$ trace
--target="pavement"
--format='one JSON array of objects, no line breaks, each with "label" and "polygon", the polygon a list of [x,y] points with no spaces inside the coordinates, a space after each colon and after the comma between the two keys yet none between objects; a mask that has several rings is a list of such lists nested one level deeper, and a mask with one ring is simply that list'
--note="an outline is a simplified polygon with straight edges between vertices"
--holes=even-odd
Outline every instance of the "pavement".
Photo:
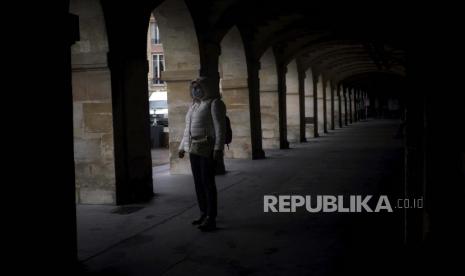
[{"label": "pavement", "polygon": [[334,130],[320,138],[311,138],[307,143],[291,144],[291,150],[266,150],[267,158],[260,160],[225,160],[228,174],[216,177],[218,192],[218,230],[206,234],[190,224],[200,213],[196,203],[192,177],[187,175],[170,175],[168,165],[153,167],[155,196],[149,203],[121,206],[77,205],[78,231],[78,253],[85,275],[323,275],[397,275],[402,268],[403,258],[402,211],[371,213],[310,213],[301,208],[297,212],[281,213],[264,212],[264,195],[375,195],[388,195],[392,203],[402,194],[403,172],[403,158],[402,140],[394,138],[400,122],[393,120],[369,120]]}]

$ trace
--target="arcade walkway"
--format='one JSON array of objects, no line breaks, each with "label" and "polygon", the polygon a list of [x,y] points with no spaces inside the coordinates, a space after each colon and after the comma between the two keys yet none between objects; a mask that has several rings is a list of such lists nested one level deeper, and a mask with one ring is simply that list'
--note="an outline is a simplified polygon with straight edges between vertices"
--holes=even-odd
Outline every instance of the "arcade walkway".
[{"label": "arcade walkway", "polygon": [[216,177],[219,195],[218,232],[202,233],[189,223],[198,215],[191,177],[181,175],[169,175],[167,167],[160,167],[154,170],[156,196],[147,205],[109,206],[80,205],[77,210],[78,222],[79,257],[86,271],[92,275],[181,275],[188,270],[193,275],[341,275],[346,272],[368,275],[396,275],[397,264],[401,261],[402,219],[400,211],[392,213],[367,213],[357,214],[325,213],[311,214],[304,211],[295,213],[263,213],[263,194],[332,195],[371,195],[385,194],[394,199],[401,196],[403,159],[402,140],[394,138],[398,127],[398,121],[384,120],[369,120],[332,131],[325,136],[300,144],[291,145],[291,149],[267,152],[267,158],[262,160],[227,160],[228,175]]}]

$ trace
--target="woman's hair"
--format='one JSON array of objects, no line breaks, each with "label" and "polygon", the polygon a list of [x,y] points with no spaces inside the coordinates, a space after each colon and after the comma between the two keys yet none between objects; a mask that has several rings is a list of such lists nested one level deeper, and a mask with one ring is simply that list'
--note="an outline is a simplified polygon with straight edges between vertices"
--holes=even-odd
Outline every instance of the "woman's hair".
[{"label": "woman's hair", "polygon": [[208,79],[206,78],[208,77],[201,76],[191,81],[190,88],[191,89],[196,84],[200,86],[202,90],[207,91],[207,87],[206,83]]}]

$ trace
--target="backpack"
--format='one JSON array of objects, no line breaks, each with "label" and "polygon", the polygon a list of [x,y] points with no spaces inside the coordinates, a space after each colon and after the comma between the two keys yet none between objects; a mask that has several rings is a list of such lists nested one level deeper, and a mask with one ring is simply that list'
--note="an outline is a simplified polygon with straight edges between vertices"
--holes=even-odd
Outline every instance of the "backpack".
[{"label": "backpack", "polygon": [[[232,139],[232,132],[231,123],[229,118],[226,114],[225,116],[225,143],[229,150],[229,144],[231,143]],[[210,101],[210,106],[211,104],[215,99],[212,101]]]}]

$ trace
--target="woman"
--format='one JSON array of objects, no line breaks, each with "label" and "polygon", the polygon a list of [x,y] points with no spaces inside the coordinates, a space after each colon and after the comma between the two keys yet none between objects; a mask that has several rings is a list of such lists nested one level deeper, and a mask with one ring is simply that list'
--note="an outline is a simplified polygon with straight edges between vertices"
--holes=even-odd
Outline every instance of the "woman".
[{"label": "woman", "polygon": [[217,193],[215,179],[215,160],[221,160],[223,155],[225,136],[225,122],[226,110],[224,102],[221,99],[217,89],[214,89],[214,85],[209,84],[208,79],[203,76],[191,82],[190,91],[193,102],[186,115],[186,125],[183,137],[179,147],[179,157],[182,159],[187,151],[189,154],[192,172],[194,179],[196,193],[198,203],[201,213],[200,217],[192,222],[193,225],[199,225],[199,229],[203,231],[210,231],[216,229],[217,203]]}]

